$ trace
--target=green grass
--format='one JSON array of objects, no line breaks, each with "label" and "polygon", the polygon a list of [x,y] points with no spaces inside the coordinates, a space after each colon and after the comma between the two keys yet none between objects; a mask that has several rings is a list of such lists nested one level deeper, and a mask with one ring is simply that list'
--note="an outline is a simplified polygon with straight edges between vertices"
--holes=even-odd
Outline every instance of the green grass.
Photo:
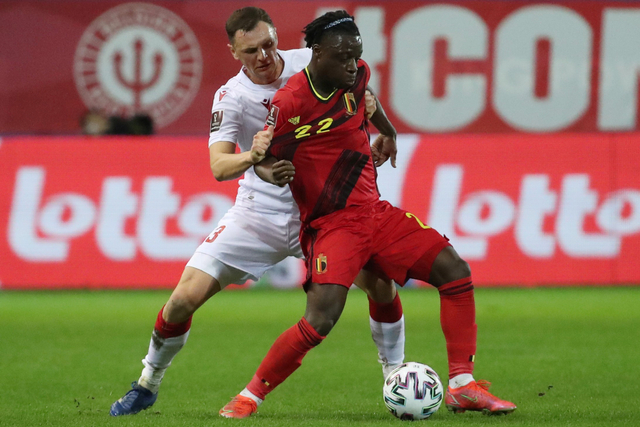
[{"label": "green grass", "polygon": [[[114,418],[108,416],[109,405],[128,390],[130,382],[139,377],[156,314],[170,293],[166,291],[128,292],[0,292],[0,426],[204,426],[227,425],[268,426],[392,426],[401,423],[387,412],[381,400],[382,377],[369,331],[366,299],[361,291],[352,291],[342,318],[327,339],[306,357],[302,367],[267,398],[258,415],[243,421],[222,419],[216,412],[247,383],[274,339],[285,329],[298,321],[304,310],[305,297],[303,291],[254,291],[225,291],[211,300],[196,313],[190,339],[167,373],[157,404],[137,416]],[[492,380],[495,394],[518,403],[518,411],[506,417],[485,417],[478,413],[450,414],[443,407],[426,423],[451,426],[498,425],[521,426],[631,426],[640,423],[639,399],[640,288],[476,289],[478,336],[476,377]],[[406,359],[428,363],[445,377],[447,371],[445,345],[439,324],[439,305],[437,291],[409,289],[401,291],[407,327]]]}]

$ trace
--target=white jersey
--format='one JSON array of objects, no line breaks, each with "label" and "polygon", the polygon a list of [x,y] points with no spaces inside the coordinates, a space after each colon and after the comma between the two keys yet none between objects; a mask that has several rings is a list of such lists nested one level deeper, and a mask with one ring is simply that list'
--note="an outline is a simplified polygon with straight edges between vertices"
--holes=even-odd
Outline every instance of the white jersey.
[{"label": "white jersey", "polygon": [[[289,257],[303,258],[298,238],[300,228],[299,211],[288,186],[281,188],[261,180],[252,168],[248,168],[240,182],[235,205],[227,212],[209,236],[196,250],[187,265],[205,272],[218,280],[222,288],[231,283],[243,283],[248,279],[257,280],[271,267]],[[241,151],[250,151],[254,134],[263,129],[270,108],[270,104],[277,90],[284,86],[291,76],[304,69],[310,61],[311,52],[308,48],[278,52],[284,63],[284,69],[279,79],[268,85],[255,85],[242,70],[216,92],[213,105],[209,145],[221,141],[236,143]]]},{"label": "white jersey", "polygon": [[[290,77],[304,69],[309,64],[311,57],[311,49],[296,49],[284,51],[277,50],[284,63],[283,73],[275,82],[267,85],[258,85],[252,82],[243,70],[216,91],[213,103],[209,145],[222,141],[236,143],[242,152],[249,151],[255,134],[263,129],[274,96],[277,90],[284,86]],[[293,199],[289,186],[279,187],[264,181],[257,176],[252,166],[244,173],[244,177],[239,182],[239,187],[235,205],[246,207],[258,211],[292,213],[297,213],[298,209]]]}]

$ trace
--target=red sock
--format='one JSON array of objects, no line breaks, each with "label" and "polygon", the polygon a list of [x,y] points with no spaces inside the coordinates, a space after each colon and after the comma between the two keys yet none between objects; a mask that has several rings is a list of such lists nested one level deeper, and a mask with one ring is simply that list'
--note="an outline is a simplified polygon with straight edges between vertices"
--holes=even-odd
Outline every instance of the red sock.
[{"label": "red sock", "polygon": [[400,320],[403,314],[402,306],[398,292],[393,301],[389,303],[377,303],[370,298],[369,299],[369,310],[371,318],[376,322],[385,323],[394,323]]},{"label": "red sock", "polygon": [[192,316],[188,318],[185,322],[179,323],[171,323],[167,322],[163,319],[163,315],[164,305],[158,314],[154,328],[160,337],[165,338],[169,338],[179,336],[185,334],[190,328],[192,321]]},{"label": "red sock", "polygon": [[440,294],[441,308],[440,316],[442,329],[446,340],[449,369],[449,378],[465,373],[472,374],[475,359],[477,327],[475,320],[475,307],[473,287],[471,277],[467,277],[443,285],[438,288]]},{"label": "red sock", "polygon": [[247,386],[248,390],[259,398],[264,399],[266,395],[274,389],[293,373],[301,364],[303,358],[309,350],[318,345],[325,337],[319,335],[307,321],[304,316],[298,323],[284,332],[274,343],[261,363],[254,376]]}]

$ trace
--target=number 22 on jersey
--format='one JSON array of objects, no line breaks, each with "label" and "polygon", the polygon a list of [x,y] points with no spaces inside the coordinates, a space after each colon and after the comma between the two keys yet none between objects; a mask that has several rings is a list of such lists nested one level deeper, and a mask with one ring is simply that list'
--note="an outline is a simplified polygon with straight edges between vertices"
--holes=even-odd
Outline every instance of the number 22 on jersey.
[{"label": "number 22 on jersey", "polygon": [[[333,118],[327,118],[322,120],[318,124],[319,127],[312,133],[319,134],[329,132],[330,128],[333,123]],[[312,125],[303,125],[294,130],[297,139],[308,137],[312,135],[311,131],[313,127]]]}]

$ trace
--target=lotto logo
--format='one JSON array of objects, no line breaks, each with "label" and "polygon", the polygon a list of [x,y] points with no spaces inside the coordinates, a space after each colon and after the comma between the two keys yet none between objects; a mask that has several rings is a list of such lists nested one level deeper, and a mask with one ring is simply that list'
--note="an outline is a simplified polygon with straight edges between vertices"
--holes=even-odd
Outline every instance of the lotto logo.
[{"label": "lotto logo", "polygon": [[[62,262],[69,258],[74,241],[93,231],[95,235],[95,243],[104,257],[109,260],[126,261],[135,259],[140,250],[148,258],[156,260],[187,260],[201,241],[215,226],[221,217],[233,204],[230,198],[212,193],[203,193],[190,196],[181,207],[181,197],[172,190],[173,180],[168,176],[152,176],[144,179],[141,195],[133,191],[134,178],[125,176],[105,176],[102,181],[102,190],[98,201],[78,192],[49,193],[46,188],[47,175],[44,167],[23,167],[17,172],[9,221],[8,241],[13,251],[23,259],[33,262]],[[167,227],[172,219],[177,225],[177,233],[167,233]],[[208,211],[216,215],[203,215]]]}]

